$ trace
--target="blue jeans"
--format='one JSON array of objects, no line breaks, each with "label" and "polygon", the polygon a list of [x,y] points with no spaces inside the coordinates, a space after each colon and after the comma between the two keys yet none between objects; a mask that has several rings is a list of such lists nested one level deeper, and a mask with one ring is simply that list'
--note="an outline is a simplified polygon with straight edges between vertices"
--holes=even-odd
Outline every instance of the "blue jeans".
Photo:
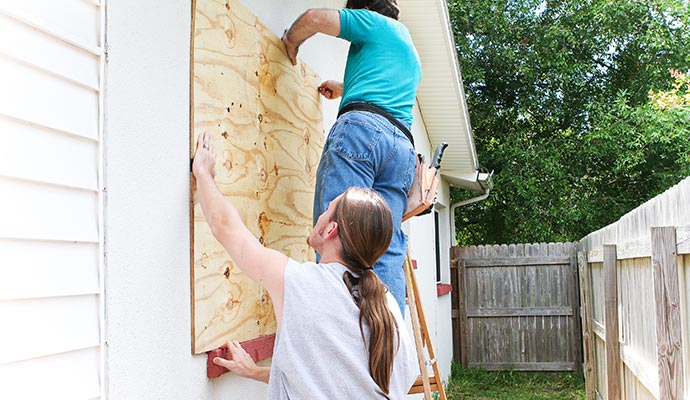
[{"label": "blue jeans", "polygon": [[381,280],[386,284],[398,303],[404,316],[405,298],[405,280],[403,266],[406,255],[407,241],[401,227],[402,219],[407,203],[407,195],[413,179],[416,155],[413,146],[403,133],[382,116],[369,112],[353,111],[340,115],[326,139],[317,173],[313,217],[315,223],[321,213],[325,211],[330,201],[352,186],[373,188],[386,200],[392,212],[394,225],[392,240],[387,252],[377,261],[373,268]]}]

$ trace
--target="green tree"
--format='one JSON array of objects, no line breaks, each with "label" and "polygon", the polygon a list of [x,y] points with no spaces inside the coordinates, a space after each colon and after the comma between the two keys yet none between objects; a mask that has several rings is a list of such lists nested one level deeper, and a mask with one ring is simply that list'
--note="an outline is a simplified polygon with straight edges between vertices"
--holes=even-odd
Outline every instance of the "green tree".
[{"label": "green tree", "polygon": [[[479,157],[483,164],[494,171],[495,189],[488,199],[459,210],[456,223],[460,244],[575,240],[611,222],[688,174],[683,164],[683,134],[687,143],[688,114],[677,108],[670,112],[651,105],[648,98],[650,89],[670,94],[676,85],[667,78],[670,67],[685,71],[690,69],[689,3],[683,0],[609,1],[451,0],[449,6]],[[472,196],[456,189],[452,199],[459,200]]]},{"label": "green tree", "polygon": [[[592,107],[593,117],[597,122],[584,138],[584,147],[588,162],[586,173],[581,179],[593,181],[585,184],[598,207],[591,207],[590,212],[597,221],[607,219],[607,215],[619,216],[636,207],[643,201],[665,190],[683,178],[690,175],[690,108],[688,87],[690,81],[683,76],[677,78],[673,89],[668,91],[650,92],[648,103],[635,106],[630,105],[624,94],[620,94],[613,104],[604,106],[598,104]],[[606,171],[604,175],[596,171]]]}]

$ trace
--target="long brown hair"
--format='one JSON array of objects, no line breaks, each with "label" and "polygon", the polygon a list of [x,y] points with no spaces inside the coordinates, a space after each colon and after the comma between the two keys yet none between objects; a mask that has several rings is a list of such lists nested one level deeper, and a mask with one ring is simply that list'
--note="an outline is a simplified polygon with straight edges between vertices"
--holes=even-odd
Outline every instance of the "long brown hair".
[{"label": "long brown hair", "polygon": [[347,0],[345,8],[352,9],[361,9],[365,8],[383,15],[393,19],[398,20],[399,10],[396,0]]},{"label": "long brown hair", "polygon": [[343,252],[342,257],[348,269],[359,276],[355,277],[349,272],[345,272],[343,278],[360,310],[360,329],[364,342],[363,321],[369,328],[369,368],[371,376],[384,393],[388,394],[394,357],[397,345],[392,338],[397,337],[396,333],[398,328],[395,320],[387,305],[386,295],[387,289],[372,269],[373,264],[387,251],[392,237],[393,227],[392,214],[385,200],[374,190],[354,187],[347,190],[336,206],[334,218],[338,225],[338,232]]}]

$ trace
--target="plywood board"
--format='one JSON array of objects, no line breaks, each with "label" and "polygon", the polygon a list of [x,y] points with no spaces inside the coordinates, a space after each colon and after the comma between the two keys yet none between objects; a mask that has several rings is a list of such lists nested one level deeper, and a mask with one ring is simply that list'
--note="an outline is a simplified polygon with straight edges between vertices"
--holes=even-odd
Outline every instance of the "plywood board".
[{"label": "plywood board", "polygon": [[[276,249],[299,261],[313,260],[314,255],[305,242],[312,225],[312,208],[315,177],[324,137],[321,105],[317,90],[321,79],[302,62],[293,67],[284,52],[283,43],[245,7],[236,0],[224,1],[198,0],[193,4],[194,19],[192,32],[191,149],[192,153],[199,133],[209,131],[214,135],[217,150],[216,181],[223,193],[238,209],[246,225],[265,246]],[[267,292],[243,274],[233,263],[222,247],[213,237],[202,213],[192,186],[192,322],[193,352],[196,354],[216,348],[228,340],[246,341],[275,333],[276,327],[272,305]]]}]

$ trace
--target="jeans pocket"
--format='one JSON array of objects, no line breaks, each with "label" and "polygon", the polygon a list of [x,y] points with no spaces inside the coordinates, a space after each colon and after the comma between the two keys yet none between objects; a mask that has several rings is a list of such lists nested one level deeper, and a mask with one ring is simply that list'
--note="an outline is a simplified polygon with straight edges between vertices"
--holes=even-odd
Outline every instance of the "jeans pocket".
[{"label": "jeans pocket", "polygon": [[416,168],[416,152],[414,148],[411,148],[408,152],[407,162],[405,170],[406,172],[404,182],[404,191],[409,194],[414,178],[415,174],[417,173]]},{"label": "jeans pocket", "polygon": [[356,161],[372,161],[376,147],[383,134],[382,128],[366,120],[366,117],[356,113],[348,113],[341,117],[342,121],[336,122],[339,126],[331,132],[331,137],[329,137],[333,145],[333,150],[341,156],[348,159]]}]

